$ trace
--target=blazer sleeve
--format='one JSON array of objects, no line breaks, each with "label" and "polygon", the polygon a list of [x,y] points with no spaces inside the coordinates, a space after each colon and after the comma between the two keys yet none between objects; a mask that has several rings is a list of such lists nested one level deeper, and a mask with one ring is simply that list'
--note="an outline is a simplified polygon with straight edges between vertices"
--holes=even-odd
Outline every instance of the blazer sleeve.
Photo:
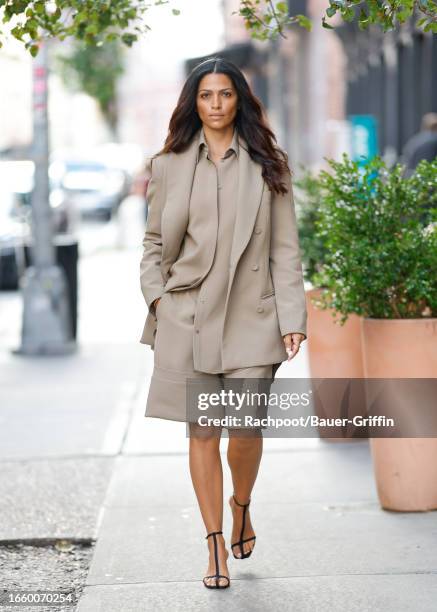
[{"label": "blazer sleeve", "polygon": [[303,333],[307,339],[307,317],[306,300],[303,277],[296,218],[291,178],[290,174],[286,173],[284,179],[288,192],[284,194],[273,193],[271,205],[271,232],[270,255],[270,267],[275,293],[276,304],[280,330],[283,336],[289,333]]},{"label": "blazer sleeve", "polygon": [[149,310],[154,315],[155,313],[152,304],[154,300],[161,296],[164,292],[164,284],[160,268],[162,253],[161,218],[165,200],[165,183],[159,157],[157,164],[157,159],[148,158],[146,165],[146,176],[150,176],[146,195],[148,210],[146,229],[142,243],[143,247],[143,253],[140,265],[140,283],[142,292]]}]

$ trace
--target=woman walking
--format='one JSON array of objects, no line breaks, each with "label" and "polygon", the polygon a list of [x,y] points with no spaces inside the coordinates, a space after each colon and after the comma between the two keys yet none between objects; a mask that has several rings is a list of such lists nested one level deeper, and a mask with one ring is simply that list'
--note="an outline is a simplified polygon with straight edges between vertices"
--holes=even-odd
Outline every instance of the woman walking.
[{"label": "woman walking", "polygon": [[[223,510],[223,475],[219,449],[222,425],[204,425],[194,417],[186,400],[187,379],[197,379],[218,387],[230,386],[234,379],[268,379],[271,383],[281,362],[294,358],[306,336],[306,306],[290,174],[286,153],[276,145],[276,139],[266,122],[264,110],[237,66],[221,58],[211,58],[197,65],[186,80],[169,124],[169,132],[162,150],[148,160],[148,216],[140,267],[141,287],[149,311],[140,341],[154,348],[154,366],[148,396],[145,416],[188,422],[190,435],[189,458],[190,473],[204,523],[209,551],[209,564],[203,582],[207,588],[229,588],[228,552],[222,530]],[[227,457],[232,476],[233,492],[229,500],[233,516],[231,549],[236,559],[247,559],[253,551],[256,535],[250,518],[249,505],[262,454],[262,428],[247,429],[228,427],[229,437]]]}]

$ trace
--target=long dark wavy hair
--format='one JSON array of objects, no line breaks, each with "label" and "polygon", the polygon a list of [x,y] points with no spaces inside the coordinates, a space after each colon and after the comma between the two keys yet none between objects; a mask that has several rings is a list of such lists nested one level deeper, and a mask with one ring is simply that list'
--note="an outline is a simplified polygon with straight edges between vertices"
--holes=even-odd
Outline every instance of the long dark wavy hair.
[{"label": "long dark wavy hair", "polygon": [[235,64],[221,57],[213,57],[199,63],[190,73],[184,85],[169,123],[169,131],[163,147],[156,155],[171,152],[182,152],[188,147],[194,135],[201,128],[202,123],[196,111],[196,102],[199,83],[206,74],[215,73],[226,74],[231,80],[237,92],[239,108],[235,118],[235,127],[241,137],[245,140],[250,157],[262,166],[262,175],[271,191],[283,194],[288,192],[286,185],[281,181],[284,173],[292,174],[288,165],[287,155],[276,143],[276,137],[267,124],[263,107],[260,101],[252,92],[243,74]]}]

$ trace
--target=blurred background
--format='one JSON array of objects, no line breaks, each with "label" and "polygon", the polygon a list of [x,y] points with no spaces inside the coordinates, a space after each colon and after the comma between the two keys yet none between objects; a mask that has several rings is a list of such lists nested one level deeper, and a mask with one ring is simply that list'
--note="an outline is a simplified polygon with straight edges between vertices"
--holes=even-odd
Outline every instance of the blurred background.
[{"label": "blurred background", "polygon": [[[186,74],[199,60],[217,52],[238,64],[267,109],[271,124],[280,144],[288,151],[295,173],[302,166],[314,170],[324,166],[325,156],[337,158],[345,151],[355,159],[370,158],[379,152],[389,164],[404,159],[406,143],[421,130],[423,116],[436,108],[437,82],[429,76],[437,72],[436,37],[408,26],[394,32],[360,31],[356,23],[339,22],[334,30],[324,29],[320,23],[327,4],[321,0],[300,0],[293,10],[309,17],[314,24],[311,33],[296,25],[289,28],[287,37],[269,41],[252,40],[240,16],[231,13],[239,8],[239,0],[194,1],[176,17],[166,6],[154,6],[148,14],[154,28],[129,49],[116,40],[99,48],[82,46],[76,41],[51,41],[49,91],[50,153],[50,200],[57,233],[77,233],[84,247],[89,239],[94,247],[111,235],[123,200],[134,193],[140,198],[143,186],[141,172],[145,157],[162,147],[169,119]],[[0,106],[1,249],[0,287],[13,289],[25,262],[21,253],[12,254],[10,238],[15,235],[17,242],[28,232],[26,217],[33,187],[32,138],[32,57],[16,39],[7,40],[0,54],[1,99]]]},{"label": "blurred background", "polygon": [[[117,231],[120,244],[139,240],[138,221],[148,215],[143,195],[147,182],[141,174],[145,158],[162,147],[169,119],[185,76],[198,61],[216,52],[237,63],[262,101],[280,145],[288,151],[295,175],[304,167],[312,172],[326,166],[325,157],[339,158],[343,152],[362,161],[380,153],[390,165],[397,161],[414,162],[414,153],[406,146],[423,128],[423,117],[437,108],[437,82],[429,76],[437,72],[437,38],[408,24],[384,35],[381,30],[361,31],[356,24],[338,20],[334,30],[323,29],[321,20],[327,5],[323,0],[299,0],[292,10],[310,18],[314,24],[311,33],[296,25],[288,28],[287,37],[266,41],[252,39],[240,16],[232,13],[239,8],[239,0],[213,0],[208,3],[192,0],[177,17],[165,5],[152,7],[147,15],[154,28],[129,49],[118,41],[87,48],[73,40],[50,41],[49,84],[50,200],[56,233],[77,234],[82,252],[115,242]],[[20,247],[29,232],[31,195],[33,187],[32,136],[32,57],[17,40],[9,39],[0,51],[0,76],[3,90],[0,99],[0,288],[15,290],[28,260]]]},{"label": "blurred background", "polygon": [[[175,16],[167,5],[152,6],[146,15],[152,29],[129,48],[115,40],[100,47],[85,47],[73,39],[48,41],[48,116],[49,150],[47,155],[49,216],[32,217],[32,202],[37,201],[34,128],[35,60],[12,36],[0,50],[0,454],[3,478],[0,482],[0,569],[6,569],[8,587],[48,585],[65,586],[99,585],[81,611],[99,609],[92,598],[100,586],[178,580],[197,581],[204,564],[179,569],[169,577],[164,539],[185,531],[188,516],[193,542],[202,532],[184,461],[187,447],[183,423],[145,422],[143,414],[153,359],[151,348],[139,344],[147,309],[140,289],[139,268],[147,213],[145,159],[162,147],[170,118],[186,76],[198,61],[217,53],[238,64],[265,107],[278,142],[287,152],[296,178],[327,168],[327,158],[340,159],[344,152],[360,165],[380,154],[388,166],[402,161],[407,176],[421,159],[434,159],[437,154],[437,36],[407,23],[383,34],[381,28],[362,31],[355,22],[336,20],[334,30],[321,27],[328,2],[320,0],[294,0],[288,5],[314,23],[311,32],[295,24],[287,28],[286,36],[267,41],[252,39],[238,11],[239,0],[185,0]],[[328,500],[337,483],[345,505],[363,503],[364,528],[388,539],[387,567],[410,555],[397,547],[401,538],[379,518],[367,526],[366,508],[376,500],[367,445],[350,451],[347,462],[337,451],[314,455],[319,439],[274,441],[278,450],[307,450],[294,456],[297,480],[289,481],[290,509],[302,492],[309,502]],[[67,308],[64,318],[74,340],[53,356],[34,349],[36,341],[61,322],[48,318],[43,296],[26,276],[32,261],[31,241],[38,233],[43,265],[48,225],[52,226],[55,261],[65,273]],[[328,566],[339,574],[349,574],[348,562],[355,562],[358,548],[364,561],[374,559],[372,567],[362,569],[365,574],[385,572],[384,562],[366,550],[368,530],[357,545],[356,524],[351,524],[342,558],[324,557],[329,545],[310,558],[308,572],[325,573]],[[279,376],[309,377],[309,352],[305,341],[296,360],[282,365]],[[409,551],[429,547],[427,518],[411,524]],[[313,239],[313,219],[307,219],[302,244],[308,258],[321,258]],[[154,504],[166,503],[176,490],[183,508],[172,516],[154,510]],[[265,460],[286,479],[289,475],[286,455],[276,454]],[[263,502],[271,503],[285,492],[278,479],[270,479]],[[402,610],[395,581],[378,593],[382,601],[391,587],[393,610]],[[422,564],[400,570],[432,575],[431,553]],[[329,360],[321,343],[313,352],[313,364],[319,356],[318,377]],[[272,575],[282,577],[282,562],[293,558],[284,547]],[[313,550],[323,545],[323,534],[310,526]],[[316,588],[309,609],[334,609],[330,604],[322,605]],[[287,543],[278,531],[273,556]],[[100,540],[91,573],[87,574],[97,536]],[[349,610],[347,597],[362,588],[361,582],[345,594],[344,610]],[[414,583],[411,593],[425,592],[428,586]],[[326,318],[319,330],[321,341],[326,338]],[[5,550],[6,542],[29,548]],[[374,582],[369,590],[370,598],[379,591]],[[259,609],[271,608],[267,597]],[[412,604],[410,609],[435,609]],[[351,363],[348,353],[341,366]],[[296,198],[298,212],[304,200]],[[164,601],[158,592],[154,603]],[[355,347],[361,361],[361,346]]]}]

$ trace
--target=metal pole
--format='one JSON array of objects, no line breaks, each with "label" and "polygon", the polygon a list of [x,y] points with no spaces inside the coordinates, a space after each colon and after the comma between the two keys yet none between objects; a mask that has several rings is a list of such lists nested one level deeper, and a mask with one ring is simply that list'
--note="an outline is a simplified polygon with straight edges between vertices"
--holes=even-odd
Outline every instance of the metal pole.
[{"label": "metal pole", "polygon": [[35,167],[34,188],[32,195],[32,238],[31,253],[32,265],[27,268],[21,283],[24,304],[23,313],[21,347],[13,352],[21,354],[60,354],[71,353],[76,347],[73,337],[65,274],[62,268],[56,265],[55,249],[53,241],[53,218],[49,200],[50,190],[48,170],[49,164],[49,152],[48,97],[48,57],[47,41],[40,41],[39,51],[33,62],[33,139],[32,148]]},{"label": "metal pole", "polygon": [[53,223],[50,206],[48,206],[50,193],[48,169],[49,149],[49,135],[47,106],[48,102],[48,70],[47,43],[42,43],[38,55],[33,61],[33,123],[34,131],[32,147],[32,155],[35,166],[34,187],[32,198],[32,226],[35,245],[32,254],[34,266],[39,270],[55,264],[55,256],[53,242]]}]

